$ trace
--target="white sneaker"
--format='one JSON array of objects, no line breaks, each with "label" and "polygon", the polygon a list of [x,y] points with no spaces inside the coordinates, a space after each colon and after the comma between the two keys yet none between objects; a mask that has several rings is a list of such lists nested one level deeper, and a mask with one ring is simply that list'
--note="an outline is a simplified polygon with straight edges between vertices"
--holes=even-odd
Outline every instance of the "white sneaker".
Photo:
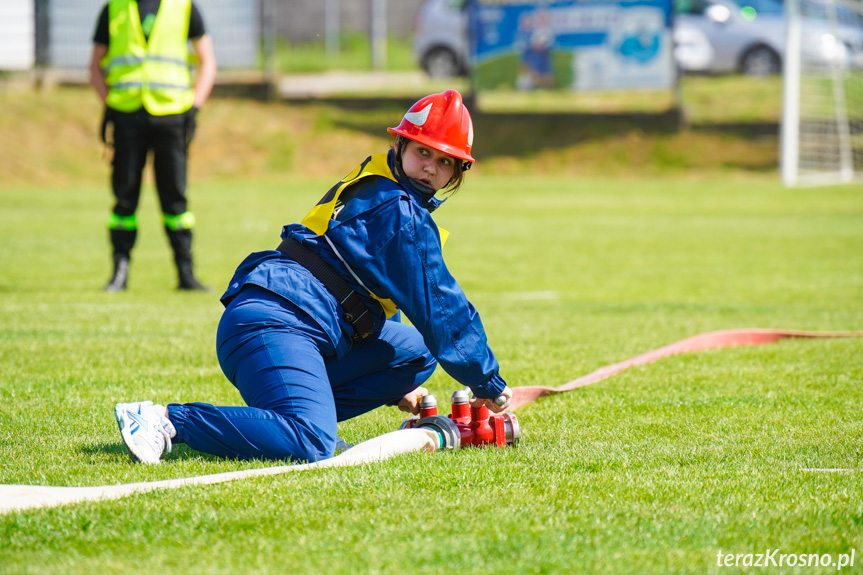
[{"label": "white sneaker", "polygon": [[152,401],[120,403],[115,406],[115,415],[123,441],[133,461],[138,461],[149,464],[159,464],[161,457],[167,446],[167,452],[171,452],[172,448],[171,438],[176,436],[176,431],[173,425],[165,415],[165,407],[160,405],[154,405]]}]

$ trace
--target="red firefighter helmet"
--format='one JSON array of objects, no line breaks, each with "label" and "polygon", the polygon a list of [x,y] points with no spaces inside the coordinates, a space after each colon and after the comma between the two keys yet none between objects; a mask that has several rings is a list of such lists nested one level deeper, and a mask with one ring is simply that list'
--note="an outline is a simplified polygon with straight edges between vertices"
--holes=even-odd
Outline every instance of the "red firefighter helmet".
[{"label": "red firefighter helmet", "polygon": [[473,138],[473,126],[469,112],[464,106],[460,93],[454,89],[427,96],[416,102],[405,114],[399,126],[387,130],[392,135],[405,137],[444,153],[471,163],[475,161],[471,154]]}]

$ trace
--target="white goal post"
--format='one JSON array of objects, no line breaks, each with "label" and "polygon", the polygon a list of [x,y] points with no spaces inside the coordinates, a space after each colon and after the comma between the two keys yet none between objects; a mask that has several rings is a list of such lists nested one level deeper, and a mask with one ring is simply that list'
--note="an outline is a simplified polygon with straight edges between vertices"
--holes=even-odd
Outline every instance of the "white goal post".
[{"label": "white goal post", "polygon": [[785,0],[787,19],[787,37],[784,62],[783,108],[781,130],[781,179],[787,186],[810,185],[831,185],[851,182],[863,176],[863,0]]}]

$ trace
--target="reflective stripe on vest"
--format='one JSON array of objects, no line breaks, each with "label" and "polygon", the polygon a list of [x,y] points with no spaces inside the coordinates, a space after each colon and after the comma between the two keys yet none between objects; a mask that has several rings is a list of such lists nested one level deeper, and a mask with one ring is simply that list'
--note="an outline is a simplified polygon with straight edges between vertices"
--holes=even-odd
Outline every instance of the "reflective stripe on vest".
[{"label": "reflective stripe on vest", "polygon": [[[329,223],[333,216],[340,195],[344,190],[364,177],[373,176],[380,176],[398,182],[389,167],[387,160],[387,154],[377,154],[369,157],[346,177],[329,190],[319,202],[300,223],[325,239],[354,277],[382,307],[387,317],[391,317],[399,311],[393,300],[378,297],[364,286],[325,235],[325,233],[329,228]],[[445,229],[438,228],[442,246],[446,241],[449,234]]]},{"label": "reflective stripe on vest", "polygon": [[101,62],[109,89],[107,105],[113,109],[124,112],[133,112],[143,107],[151,114],[158,116],[183,113],[192,107],[194,98],[190,69],[190,57],[188,49],[188,31],[192,0],[162,0],[149,39],[145,39],[141,25],[137,2],[133,0],[109,0],[109,20],[110,40],[108,52]]}]

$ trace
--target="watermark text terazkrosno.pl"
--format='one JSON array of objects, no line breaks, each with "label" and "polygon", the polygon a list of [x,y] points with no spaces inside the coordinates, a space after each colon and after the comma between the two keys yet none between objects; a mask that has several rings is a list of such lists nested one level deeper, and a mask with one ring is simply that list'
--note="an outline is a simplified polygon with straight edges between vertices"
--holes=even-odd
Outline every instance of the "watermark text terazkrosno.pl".
[{"label": "watermark text terazkrosno.pl", "polygon": [[717,566],[722,567],[834,567],[838,570],[848,567],[853,567],[855,559],[855,549],[852,548],[849,553],[836,554],[796,553],[784,553],[777,549],[768,549],[762,553],[724,553],[720,550],[717,554]]}]

